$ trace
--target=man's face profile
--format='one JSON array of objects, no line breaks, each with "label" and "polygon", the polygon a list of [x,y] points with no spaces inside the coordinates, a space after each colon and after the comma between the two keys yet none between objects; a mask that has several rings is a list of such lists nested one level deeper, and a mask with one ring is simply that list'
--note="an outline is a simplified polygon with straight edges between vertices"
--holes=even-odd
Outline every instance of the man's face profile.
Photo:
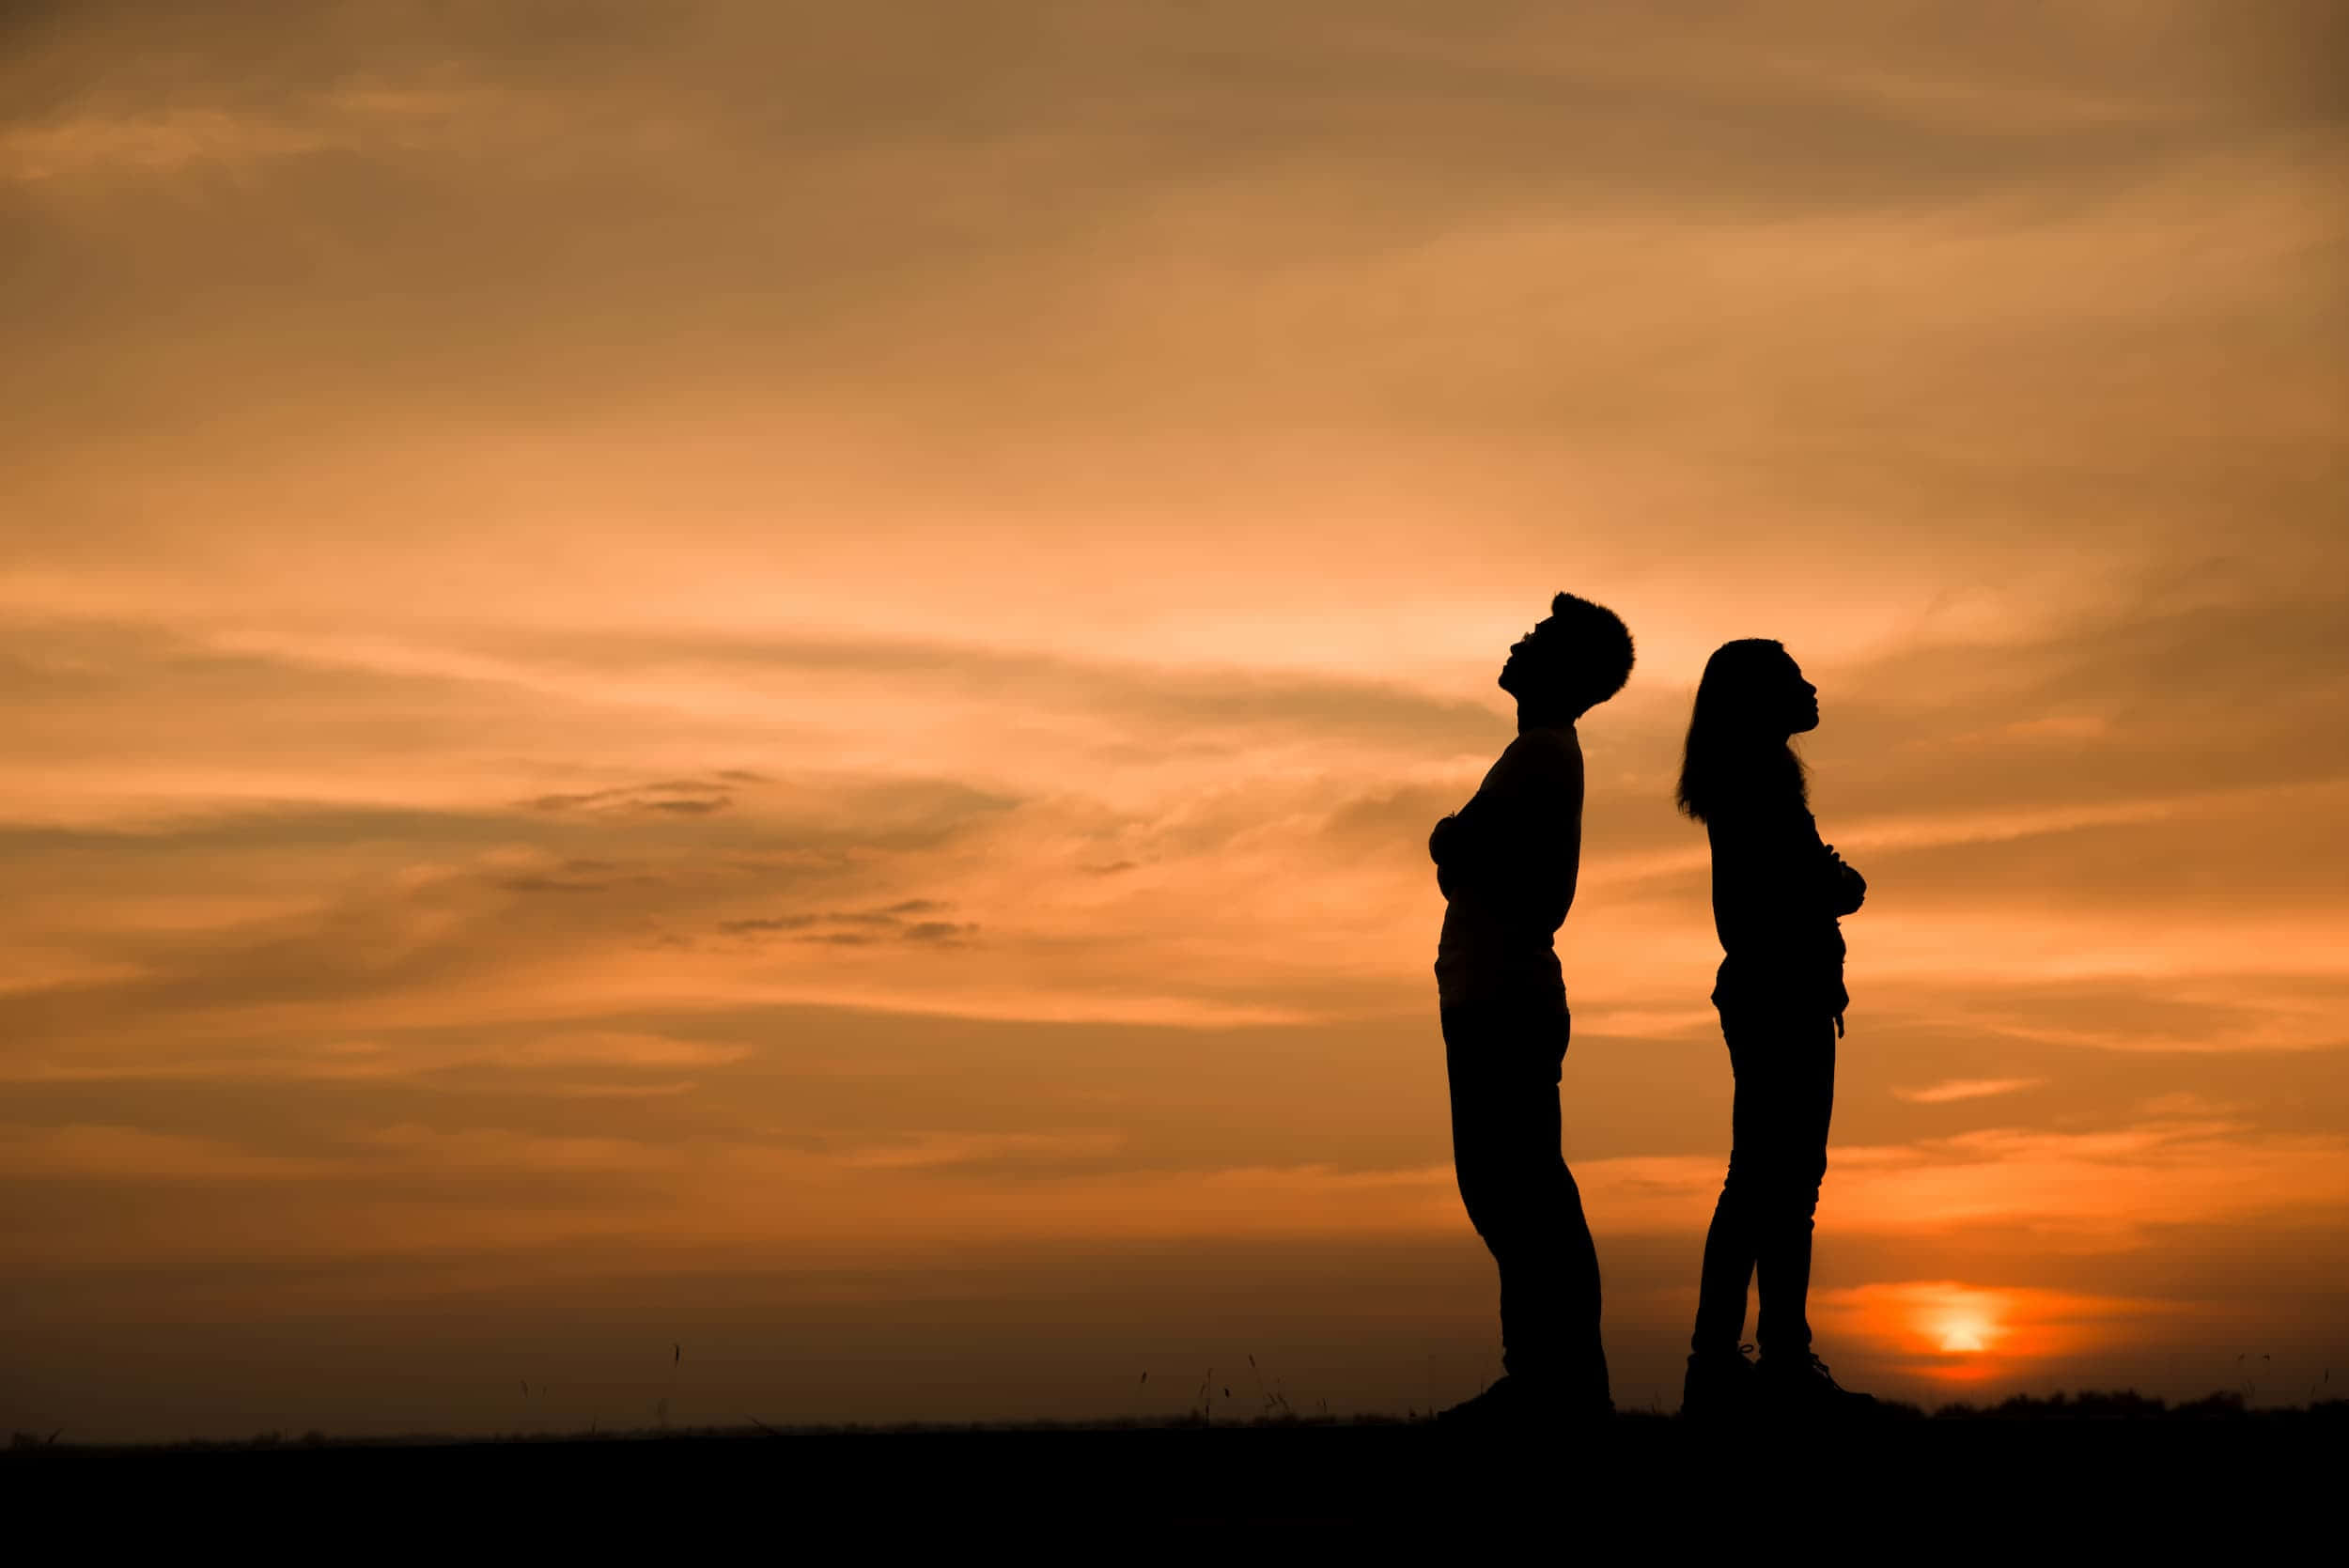
[{"label": "man's face profile", "polygon": [[1541,620],[1510,648],[1498,682],[1503,691],[1521,700],[1541,695],[1544,689],[1554,680],[1560,645],[1555,615]]}]

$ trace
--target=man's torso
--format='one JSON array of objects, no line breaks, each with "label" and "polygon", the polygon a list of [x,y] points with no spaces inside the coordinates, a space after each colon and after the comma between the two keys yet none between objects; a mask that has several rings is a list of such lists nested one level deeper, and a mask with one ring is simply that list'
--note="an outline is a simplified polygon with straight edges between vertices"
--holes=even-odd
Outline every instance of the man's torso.
[{"label": "man's torso", "polygon": [[1553,941],[1571,902],[1579,857],[1583,776],[1579,738],[1571,727],[1528,729],[1509,745],[1463,810],[1439,823],[1429,846],[1448,904],[1434,964],[1440,1000],[1446,1006],[1473,1001],[1528,1001],[1560,996],[1563,979]]}]

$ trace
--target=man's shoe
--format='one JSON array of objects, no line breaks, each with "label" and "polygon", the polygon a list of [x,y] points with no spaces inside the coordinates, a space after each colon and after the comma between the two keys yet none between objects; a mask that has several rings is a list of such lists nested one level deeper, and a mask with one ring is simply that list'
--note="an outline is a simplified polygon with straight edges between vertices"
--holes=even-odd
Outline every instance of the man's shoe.
[{"label": "man's shoe", "polygon": [[1741,1345],[1733,1350],[1692,1354],[1688,1360],[1681,1416],[1691,1420],[1705,1421],[1737,1420],[1751,1414],[1758,1399],[1758,1370],[1744,1353],[1750,1347]]},{"label": "man's shoe", "polygon": [[1765,1356],[1755,1370],[1755,1383],[1762,1397],[1781,1413],[1838,1419],[1866,1418],[1880,1412],[1879,1403],[1871,1395],[1841,1388],[1819,1357],[1807,1351],[1797,1358]]},{"label": "man's shoe", "polygon": [[1595,1397],[1579,1393],[1564,1384],[1505,1374],[1476,1396],[1438,1413],[1436,1422],[1446,1429],[1467,1432],[1553,1430],[1564,1426],[1606,1419],[1613,1414],[1611,1403],[1604,1394]]}]

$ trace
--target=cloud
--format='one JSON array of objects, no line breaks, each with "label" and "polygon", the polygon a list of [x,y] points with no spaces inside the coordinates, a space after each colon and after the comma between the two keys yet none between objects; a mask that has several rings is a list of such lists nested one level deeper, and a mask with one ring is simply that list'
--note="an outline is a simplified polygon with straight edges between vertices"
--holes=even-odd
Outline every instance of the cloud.
[{"label": "cloud", "polygon": [[485,1054],[486,1060],[541,1064],[583,1063],[639,1067],[667,1067],[690,1064],[708,1065],[739,1061],[752,1054],[752,1048],[739,1042],[684,1038],[646,1032],[605,1030],[584,1030],[538,1034],[518,1043],[494,1045]]},{"label": "cloud", "polygon": [[[2041,970],[1981,940],[1968,943],[1983,971],[2000,974],[1992,991],[1965,995],[1946,983],[1919,985],[1901,1003],[1977,1033],[2035,1046],[2134,1053],[2327,1052],[2345,1044],[2337,1008],[2344,985],[2326,956],[2280,922],[2279,930],[2187,924],[2153,941],[2140,936],[2119,954],[2079,953],[2058,956]],[[2064,940],[2067,923],[2015,932],[2016,948]],[[1947,924],[1920,934],[1927,941],[1949,942]]]},{"label": "cloud", "polygon": [[729,808],[734,802],[734,794],[723,785],[730,781],[673,780],[634,786],[624,786],[581,793],[543,795],[519,803],[526,809],[545,813],[621,811],[700,816]]},{"label": "cloud", "polygon": [[788,940],[841,946],[864,946],[886,939],[932,945],[959,945],[980,930],[976,923],[907,917],[944,911],[952,906],[932,899],[904,899],[884,908],[860,910],[838,910],[720,920],[717,930],[728,936],[754,939],[779,935]]},{"label": "cloud", "polygon": [[1893,1094],[1901,1099],[1919,1104],[1940,1104],[2006,1094],[2039,1086],[2045,1080],[2036,1079],[1950,1079],[1920,1089],[1894,1089]]},{"label": "cloud", "polygon": [[965,1235],[1047,1249],[1254,1237],[1279,1257],[1411,1238],[1389,1288],[1452,1246],[1481,1270],[1446,1169],[1425,836],[1512,733],[1493,659],[1560,586],[1622,609],[1643,650],[1632,687],[1580,725],[1591,782],[1583,881],[1562,947],[1578,1021],[1564,1085],[1570,1146],[1613,1261],[1650,1249],[1678,1290],[1727,1151],[1703,836],[1668,800],[1692,683],[1724,636],[1782,635],[1824,690],[1828,722],[1806,743],[1822,826],[1867,874],[1821,1255],[1858,1314],[1925,1311],[1927,1288],[2178,1300],[2255,1253],[2271,1325],[2318,1317],[2310,1237],[2340,1204],[2345,851],[2316,828],[2346,810],[2337,444],[2349,394],[2336,272],[2349,220],[2334,8],[2058,5],[2009,30],[1961,6],[1546,6],[1533,3],[938,7],[913,39],[890,8],[186,6],[7,7],[0,180],[10,206],[10,550],[0,574],[1,795],[0,1034],[27,1261],[102,1306],[126,1268],[210,1255],[206,1302],[264,1324],[234,1270],[333,1257],[351,1295],[616,1274],[726,1253],[921,1258]]},{"label": "cloud", "polygon": [[216,1140],[113,1125],[73,1124],[51,1127],[18,1126],[0,1129],[0,1161],[20,1179],[94,1181],[120,1185],[163,1182],[283,1184],[344,1173],[334,1161],[266,1153]]},{"label": "cloud", "polygon": [[568,880],[553,877],[526,876],[502,879],[497,884],[502,890],[518,893],[596,893],[605,891],[609,883],[583,880]]},{"label": "cloud", "polygon": [[548,1086],[544,1092],[561,1098],[575,1099],[615,1099],[624,1100],[662,1099],[693,1094],[701,1086],[698,1079],[683,1079],[658,1083],[605,1083],[566,1082]]},{"label": "cloud", "polygon": [[916,1135],[893,1143],[858,1148],[843,1157],[853,1168],[879,1170],[935,1170],[975,1167],[1031,1167],[1046,1169],[1073,1157],[1092,1162],[1116,1152],[1125,1143],[1124,1136],[1112,1130],[1061,1133],[945,1133]]},{"label": "cloud", "polygon": [[2093,1133],[2057,1133],[2022,1129],[1986,1129],[1904,1148],[1831,1150],[1829,1181],[1837,1220],[1867,1230],[1990,1221],[2034,1230],[2049,1241],[2143,1244],[2158,1225],[2192,1224],[2289,1211],[2320,1213],[2349,1199],[2349,1143],[2338,1136],[2270,1135],[2241,1122],[2162,1121]]},{"label": "cloud", "polygon": [[514,119],[523,103],[487,87],[420,84],[350,87],[318,93],[274,109],[235,104],[129,105],[75,107],[47,119],[0,126],[0,183],[32,184],[114,179],[254,178],[272,163],[328,155],[378,157],[456,152],[480,142],[485,127]]}]

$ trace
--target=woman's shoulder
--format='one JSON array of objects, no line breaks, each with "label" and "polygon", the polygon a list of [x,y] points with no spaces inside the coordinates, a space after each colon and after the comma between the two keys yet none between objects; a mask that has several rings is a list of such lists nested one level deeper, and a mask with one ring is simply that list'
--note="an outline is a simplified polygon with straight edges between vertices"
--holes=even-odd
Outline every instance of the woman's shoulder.
[{"label": "woman's shoulder", "polygon": [[1717,834],[1724,831],[1735,834],[1794,834],[1815,837],[1815,824],[1808,806],[1798,798],[1789,798],[1774,792],[1746,792],[1710,802],[1705,818],[1708,829]]}]

